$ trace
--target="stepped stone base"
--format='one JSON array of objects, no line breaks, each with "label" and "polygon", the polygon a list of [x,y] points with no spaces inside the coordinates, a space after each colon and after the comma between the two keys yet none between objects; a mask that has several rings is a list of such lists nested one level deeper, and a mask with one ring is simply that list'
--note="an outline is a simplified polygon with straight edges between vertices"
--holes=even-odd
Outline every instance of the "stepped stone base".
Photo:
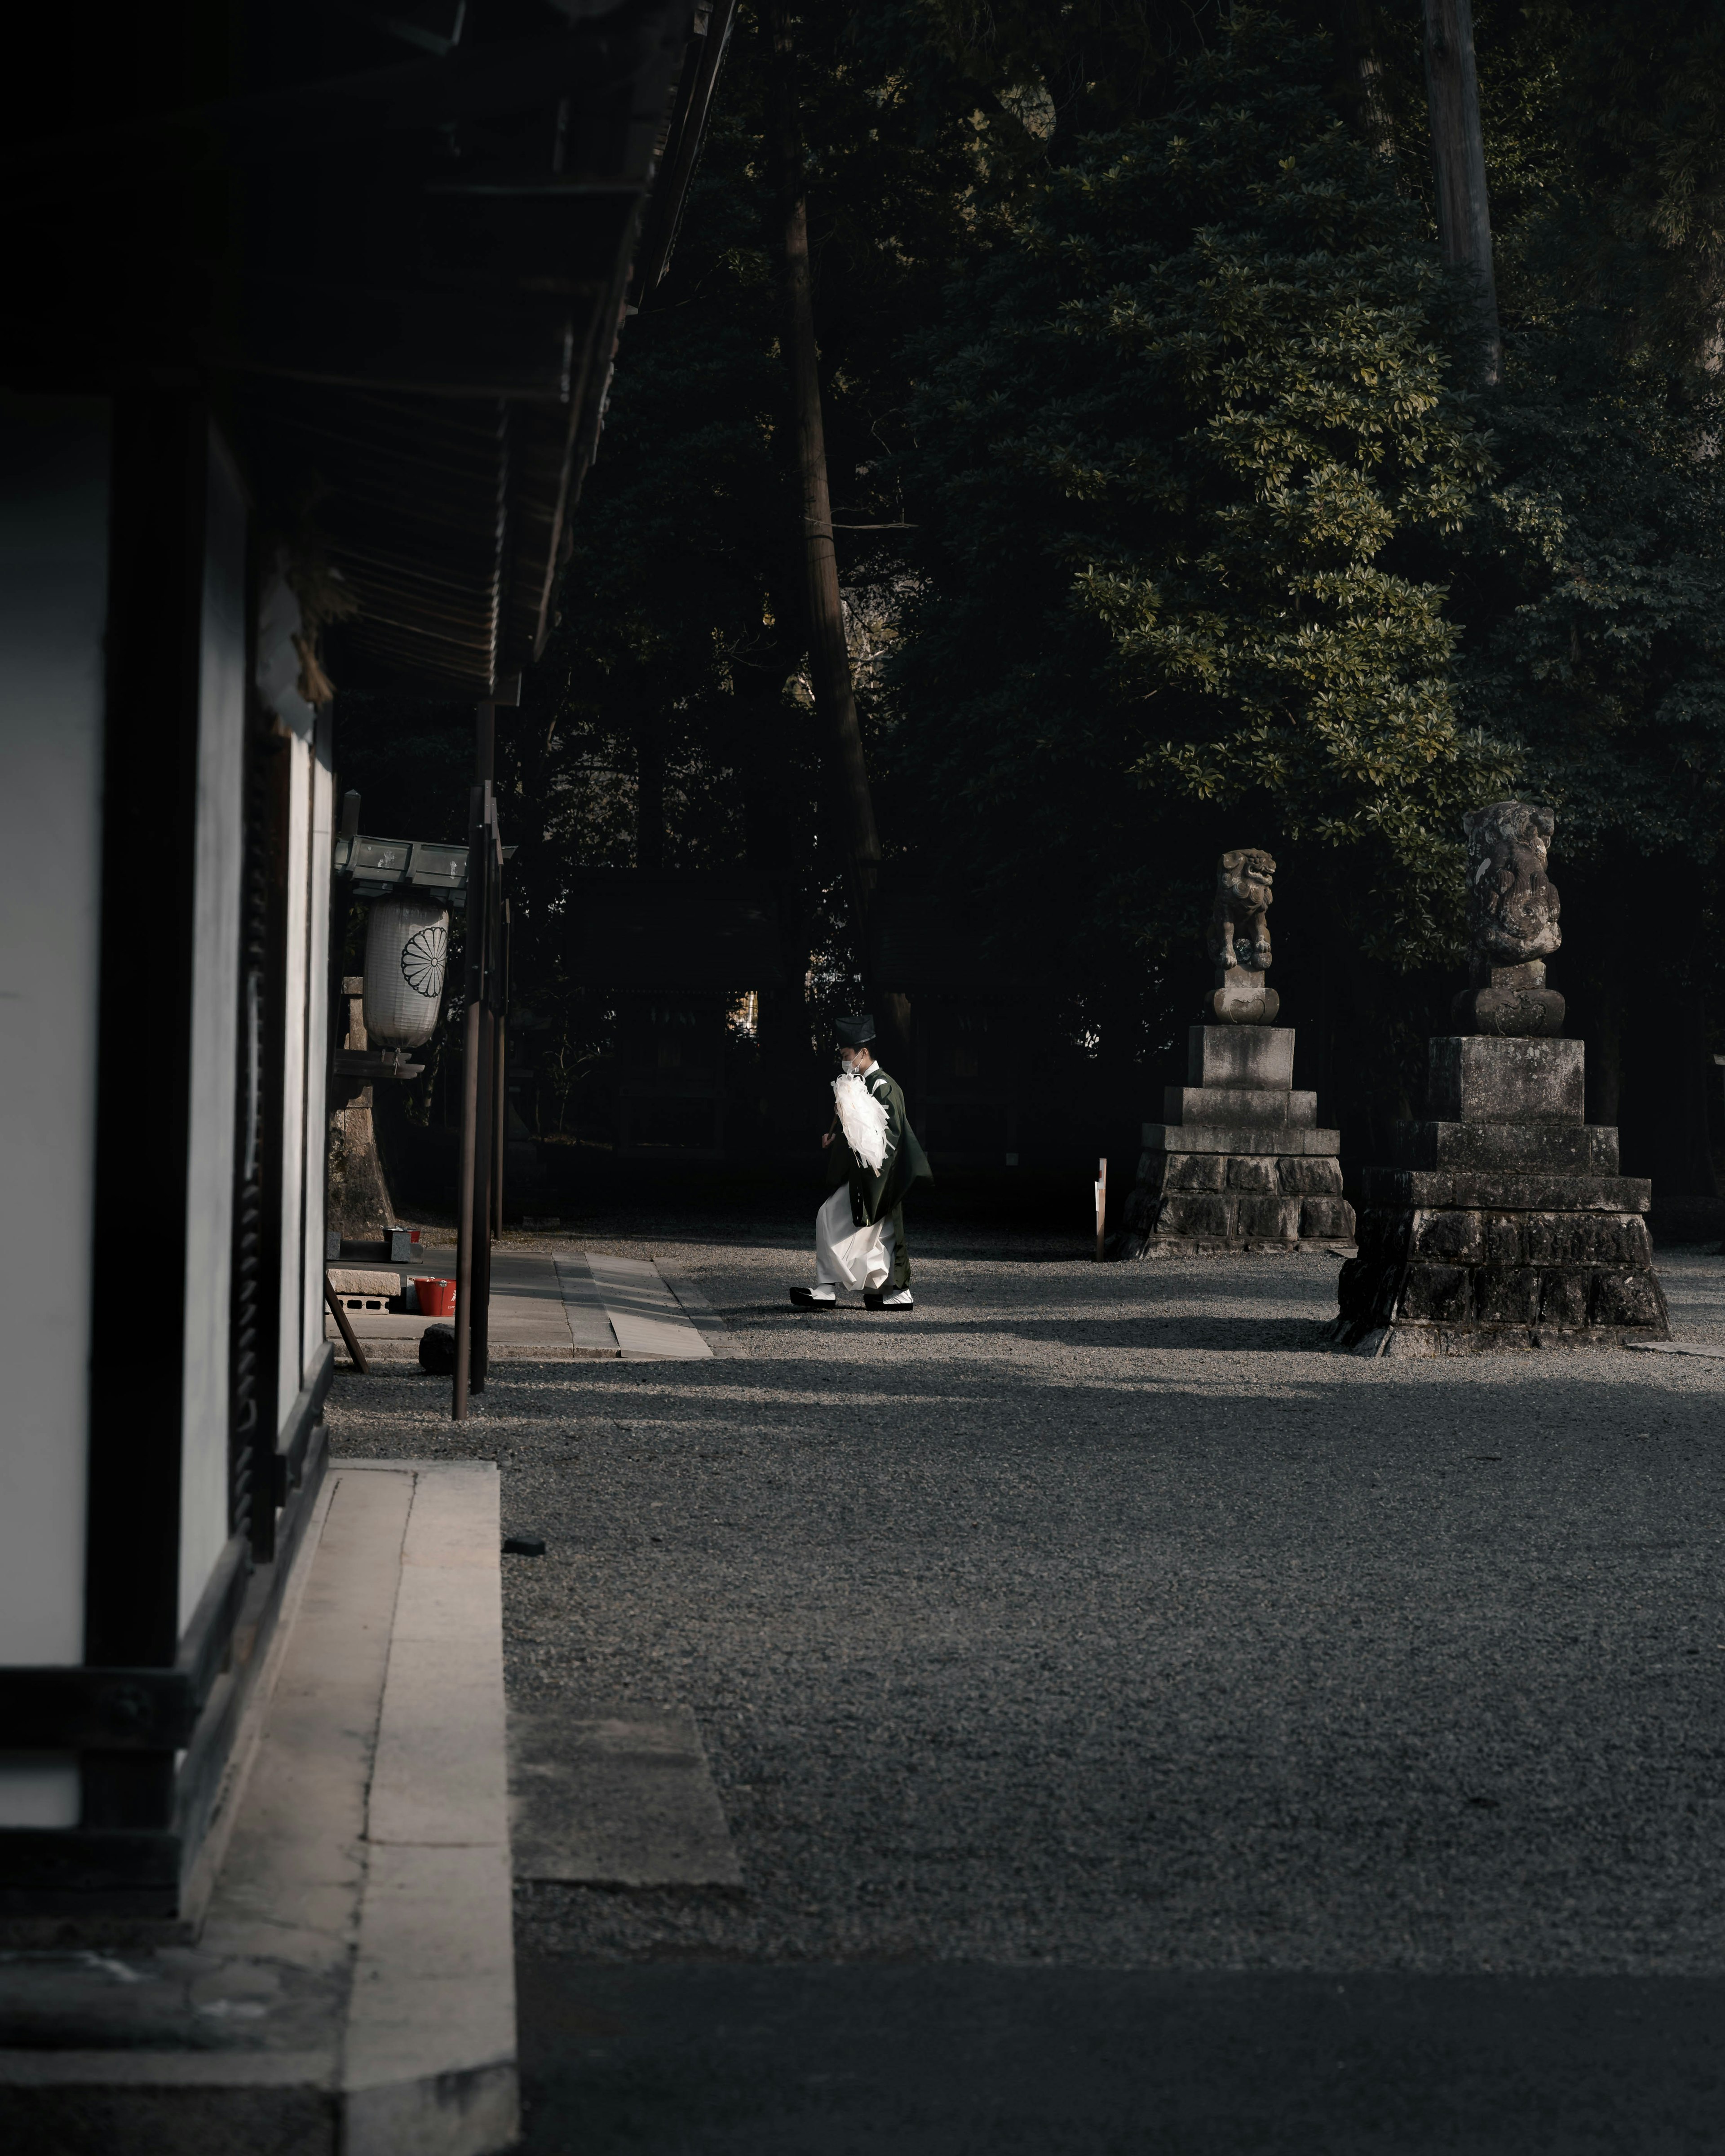
[{"label": "stepped stone base", "polygon": [[1315,1094],[1291,1090],[1294,1030],[1266,1027],[1198,1025],[1189,1029],[1189,1084],[1164,1090],[1164,1122],[1144,1125],[1142,1153],[1114,1255],[1122,1259],[1353,1250],[1355,1217],[1343,1196],[1338,1158],[1340,1132],[1317,1126]]},{"label": "stepped stone base", "polygon": [[1644,1217],[1651,1204],[1651,1183],[1619,1174],[1616,1130],[1581,1122],[1582,1043],[1559,1039],[1466,1037],[1433,1040],[1430,1106],[1459,1119],[1401,1125],[1395,1151],[1404,1165],[1366,1171],[1358,1256],[1342,1269],[1338,1317],[1327,1330],[1331,1345],[1366,1355],[1429,1356],[1553,1347],[1600,1347],[1669,1337],[1669,1322]]}]

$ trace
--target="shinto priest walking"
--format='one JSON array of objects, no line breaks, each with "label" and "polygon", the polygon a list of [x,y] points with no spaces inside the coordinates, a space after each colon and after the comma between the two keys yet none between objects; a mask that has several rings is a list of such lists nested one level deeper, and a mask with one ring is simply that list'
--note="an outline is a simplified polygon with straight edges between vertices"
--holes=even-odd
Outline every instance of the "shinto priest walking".
[{"label": "shinto priest walking", "polygon": [[843,1068],[834,1082],[835,1119],[821,1142],[837,1186],[815,1217],[815,1286],[790,1289],[791,1302],[802,1308],[834,1306],[839,1287],[861,1291],[870,1310],[906,1309],[914,1306],[903,1222],[903,1200],[914,1183],[932,1178],[926,1156],[908,1122],[902,1089],[873,1058],[869,1045],[875,1037],[872,1015],[864,1014],[835,1021]]}]

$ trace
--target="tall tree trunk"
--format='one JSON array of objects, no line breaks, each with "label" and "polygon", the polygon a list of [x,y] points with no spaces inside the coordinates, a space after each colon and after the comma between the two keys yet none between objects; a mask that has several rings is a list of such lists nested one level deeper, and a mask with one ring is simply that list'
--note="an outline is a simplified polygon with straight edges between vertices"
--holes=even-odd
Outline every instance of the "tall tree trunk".
[{"label": "tall tree trunk", "polygon": [[1424,0],[1425,72],[1432,137],[1439,233],[1445,263],[1469,269],[1477,282],[1481,321],[1481,375],[1486,385],[1496,385],[1501,372],[1501,343],[1475,55],[1471,0]]},{"label": "tall tree trunk", "polygon": [[1384,94],[1384,76],[1379,53],[1380,31],[1376,0],[1337,0],[1339,40],[1354,80],[1352,91],[1358,98],[1358,126],[1363,140],[1377,156],[1389,161],[1395,155],[1394,129]]},{"label": "tall tree trunk", "polygon": [[810,670],[816,707],[825,732],[845,864],[847,890],[859,967],[866,979],[871,968],[871,915],[880,856],[845,634],[833,531],[813,309],[804,165],[797,95],[794,49],[788,11],[778,5],[767,9],[762,24],[769,45],[768,142],[779,172],[783,255],[785,348],[791,382],[802,501],[801,556],[809,632]]}]

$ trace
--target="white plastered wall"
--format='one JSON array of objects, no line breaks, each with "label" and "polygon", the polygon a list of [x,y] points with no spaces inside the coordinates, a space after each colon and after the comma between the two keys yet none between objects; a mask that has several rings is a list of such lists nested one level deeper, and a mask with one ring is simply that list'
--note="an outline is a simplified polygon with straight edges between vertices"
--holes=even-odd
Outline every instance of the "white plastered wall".
[{"label": "white plastered wall", "polygon": [[223,447],[213,430],[208,475],[199,682],[188,1162],[178,1621],[184,1627],[228,1537],[232,1249],[241,950],[246,638],[246,508],[240,482]]},{"label": "white plastered wall", "polygon": [[265,572],[259,599],[256,684],[260,700],[273,714],[290,758],[284,1097],[280,1250],[277,1255],[280,1348],[275,1430],[281,1433],[322,1345],[327,1026],[327,973],[333,799],[331,715],[308,704],[299,691],[303,664],[297,642],[305,624],[284,553]]},{"label": "white plastered wall", "polygon": [[305,1087],[305,1165],[302,1248],[304,1269],[299,1381],[304,1384],[325,1349],[325,1215],[328,1149],[326,1094],[330,1015],[329,976],[334,804],[331,716],[327,706],[321,711],[314,742],[311,790],[310,894],[307,942],[307,1042]]},{"label": "white plastered wall", "polygon": [[280,1271],[280,1341],[275,1429],[279,1432],[294,1405],[302,1379],[295,1347],[304,1337],[305,1261],[304,1249],[307,1137],[307,980],[311,891],[311,855],[313,747],[296,736],[289,744],[288,877],[284,960],[285,1000]]},{"label": "white plastered wall", "polygon": [[[0,398],[0,1365],[7,1370],[4,1437],[0,1445],[0,1664],[72,1664],[82,1660],[100,932],[101,802],[110,416],[106,401]],[[79,1779],[71,1754],[0,1755],[0,1826],[69,1826],[79,1818]]]}]

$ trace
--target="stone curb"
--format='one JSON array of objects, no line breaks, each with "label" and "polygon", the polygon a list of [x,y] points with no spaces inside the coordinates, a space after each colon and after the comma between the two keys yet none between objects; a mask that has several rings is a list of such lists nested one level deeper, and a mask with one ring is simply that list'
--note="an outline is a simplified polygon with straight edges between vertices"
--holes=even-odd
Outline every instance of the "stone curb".
[{"label": "stone curb", "polygon": [[30,1957],[38,1982],[51,1973],[65,2000],[73,2043],[0,2051],[0,2142],[64,2156],[113,2156],[113,2151],[277,2148],[291,2156],[489,2156],[513,2144],[519,2123],[502,1658],[499,1471],[490,1461],[346,1460],[331,1465],[316,1536],[306,1536],[300,1604],[202,1937],[192,1948]]}]

